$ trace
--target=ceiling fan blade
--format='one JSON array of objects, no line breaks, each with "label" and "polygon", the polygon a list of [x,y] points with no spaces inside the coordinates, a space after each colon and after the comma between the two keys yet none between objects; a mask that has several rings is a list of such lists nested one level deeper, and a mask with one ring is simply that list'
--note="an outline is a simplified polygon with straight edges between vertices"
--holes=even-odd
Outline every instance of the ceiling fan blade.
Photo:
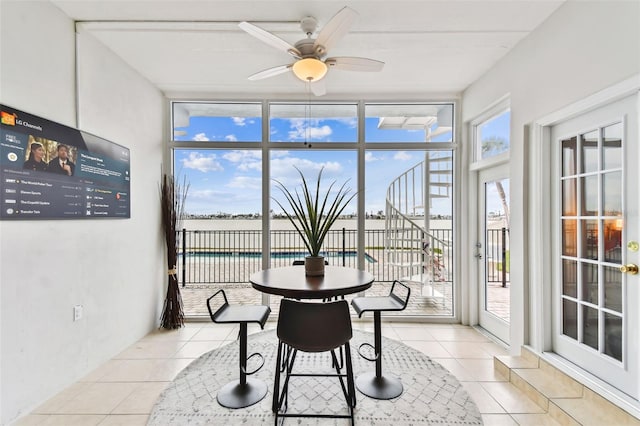
[{"label": "ceiling fan blade", "polygon": [[320,32],[314,44],[314,47],[322,46],[324,48],[322,52],[319,52],[320,56],[327,51],[346,34],[353,23],[359,15],[356,11],[348,7],[344,7],[329,20],[324,26]]},{"label": "ceiling fan blade", "polygon": [[355,71],[375,72],[380,71],[383,69],[385,62],[367,58],[355,57],[333,57],[325,59],[325,63],[328,67],[342,70]]},{"label": "ceiling fan blade", "polygon": [[310,87],[312,92],[315,96],[322,96],[326,94],[326,89],[325,80],[324,78],[316,82],[308,83],[312,86]]},{"label": "ceiling fan blade", "polygon": [[259,80],[271,77],[287,72],[292,66],[292,64],[288,64],[270,68],[259,72],[252,75],[247,78],[252,81]]},{"label": "ceiling fan blade", "polygon": [[271,46],[290,54],[292,56],[299,59],[301,55],[300,51],[295,47],[286,41],[267,31],[255,25],[245,21],[239,23],[239,27],[244,31]]}]

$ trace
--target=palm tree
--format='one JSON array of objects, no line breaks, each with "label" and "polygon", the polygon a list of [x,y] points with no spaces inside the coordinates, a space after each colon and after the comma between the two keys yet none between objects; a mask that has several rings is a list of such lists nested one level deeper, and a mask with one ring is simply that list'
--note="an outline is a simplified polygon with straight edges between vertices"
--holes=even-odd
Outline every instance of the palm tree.
[{"label": "palm tree", "polygon": [[[481,142],[481,149],[483,154],[492,153],[500,153],[505,151],[510,146],[505,139],[497,136],[491,136],[485,139],[483,138]],[[505,215],[507,229],[510,229],[510,217],[509,206],[501,180],[497,180],[494,182],[502,204]]]}]

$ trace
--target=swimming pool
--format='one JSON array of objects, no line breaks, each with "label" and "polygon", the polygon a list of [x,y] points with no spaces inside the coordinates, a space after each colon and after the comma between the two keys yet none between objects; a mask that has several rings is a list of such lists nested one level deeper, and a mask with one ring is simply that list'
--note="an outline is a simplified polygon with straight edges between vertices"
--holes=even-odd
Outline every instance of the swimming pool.
[{"label": "swimming pool", "polygon": [[[253,251],[187,251],[187,258],[230,258],[230,260],[235,259],[258,259],[262,257],[262,253]],[[291,260],[304,259],[307,253],[297,251],[293,252],[287,251],[281,251],[277,252],[271,252],[271,259],[289,259]],[[345,252],[323,252],[319,253],[326,258],[335,259],[342,259],[344,254],[344,258],[354,259],[358,256],[356,251],[347,251]],[[365,254],[365,260],[369,263],[377,263],[378,261],[373,257],[366,253]]]}]

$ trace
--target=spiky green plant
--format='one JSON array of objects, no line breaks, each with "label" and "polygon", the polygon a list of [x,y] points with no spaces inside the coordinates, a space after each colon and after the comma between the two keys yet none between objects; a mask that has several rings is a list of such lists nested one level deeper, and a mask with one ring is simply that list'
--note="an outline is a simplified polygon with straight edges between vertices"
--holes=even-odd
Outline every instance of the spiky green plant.
[{"label": "spiky green plant", "polygon": [[346,187],[348,180],[340,187],[335,196],[331,198],[331,191],[337,181],[332,182],[324,194],[320,191],[323,168],[319,171],[316,184],[315,193],[311,191],[304,175],[301,170],[294,166],[302,178],[301,193],[296,189],[292,192],[279,180],[273,179],[277,187],[285,197],[292,211],[288,211],[278,199],[271,197],[280,207],[301,237],[308,251],[311,256],[318,256],[326,236],[332,226],[352,199],[358,194],[356,193],[350,194],[351,188]]}]

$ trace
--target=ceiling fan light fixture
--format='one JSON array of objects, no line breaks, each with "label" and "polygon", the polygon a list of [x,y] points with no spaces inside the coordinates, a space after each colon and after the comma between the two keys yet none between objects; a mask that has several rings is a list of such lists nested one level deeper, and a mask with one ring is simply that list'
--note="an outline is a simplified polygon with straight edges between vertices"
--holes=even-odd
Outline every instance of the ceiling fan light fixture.
[{"label": "ceiling fan light fixture", "polygon": [[292,69],[295,76],[301,80],[307,82],[314,82],[320,80],[326,75],[328,68],[325,63],[315,58],[305,58],[297,61],[293,64]]}]

